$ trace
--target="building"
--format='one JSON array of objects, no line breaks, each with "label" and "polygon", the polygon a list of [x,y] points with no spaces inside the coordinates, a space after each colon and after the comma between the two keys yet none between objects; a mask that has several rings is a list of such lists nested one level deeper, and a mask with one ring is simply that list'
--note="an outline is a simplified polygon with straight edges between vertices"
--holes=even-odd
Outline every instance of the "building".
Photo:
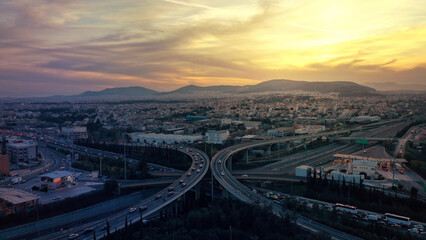
[{"label": "building", "polygon": [[309,172],[313,173],[314,169],[314,167],[305,165],[301,165],[301,166],[296,167],[295,174],[296,176],[301,177],[307,177]]},{"label": "building", "polygon": [[229,136],[229,131],[227,130],[218,131],[212,130],[210,130],[206,132],[207,141],[205,142],[212,144],[222,144],[226,141]]},{"label": "building", "polygon": [[201,142],[203,138],[203,136],[199,135],[182,135],[166,134],[144,133],[136,133],[138,132],[129,134],[133,142],[142,143],[150,143],[171,144],[188,143]]},{"label": "building", "polygon": [[355,175],[360,175],[362,174],[371,178],[374,179],[376,171],[377,164],[379,164],[375,161],[371,161],[367,160],[362,159],[364,160],[352,160],[354,161],[348,163],[348,173],[351,173]]},{"label": "building", "polygon": [[331,174],[331,179],[335,180],[336,181],[343,182],[343,179],[346,183],[350,183],[352,182],[358,184],[360,184],[364,177],[363,175],[352,175],[346,174],[342,172],[336,171],[332,171]]},{"label": "building", "polygon": [[7,155],[1,155],[1,152],[0,155],[0,176],[9,176],[10,174],[10,167],[9,156]]},{"label": "building", "polygon": [[356,116],[358,117],[353,117],[349,120],[351,124],[352,123],[359,123],[363,124],[368,123],[380,121],[381,118],[378,116]]},{"label": "building", "polygon": [[21,212],[36,207],[40,198],[39,196],[30,193],[19,189],[11,188],[0,188],[0,212],[1,212],[7,215],[9,214]]},{"label": "building", "polygon": [[64,171],[56,171],[50,173],[44,174],[40,176],[41,185],[41,189],[53,190],[64,187],[70,186],[75,184],[75,178],[73,173],[72,172]]},{"label": "building", "polygon": [[76,140],[85,139],[89,138],[88,137],[87,128],[84,126],[73,126],[71,127],[62,127],[61,131],[61,135],[68,138]]},{"label": "building", "polygon": [[6,145],[7,152],[11,161],[16,162],[27,162],[31,160],[36,160],[37,156],[37,145],[34,141],[30,140],[26,141],[22,140],[14,140]]},{"label": "building", "polygon": [[295,130],[295,134],[315,134],[322,131],[325,131],[325,125],[308,125],[304,126],[297,126]]},{"label": "building", "polygon": [[191,121],[202,120],[209,119],[209,117],[205,116],[192,116],[188,115],[187,117],[186,115],[186,120]]},{"label": "building", "polygon": [[268,130],[267,135],[270,136],[281,137],[294,133],[294,128],[292,127],[282,127],[280,128],[279,128]]}]

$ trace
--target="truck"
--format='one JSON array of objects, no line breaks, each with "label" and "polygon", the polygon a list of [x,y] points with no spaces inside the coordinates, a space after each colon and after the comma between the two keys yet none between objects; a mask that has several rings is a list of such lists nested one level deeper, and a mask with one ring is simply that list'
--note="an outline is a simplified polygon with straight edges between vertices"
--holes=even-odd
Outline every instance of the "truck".
[{"label": "truck", "polygon": [[369,221],[378,221],[379,220],[379,216],[375,215],[367,215],[366,219]]},{"label": "truck", "polygon": [[15,178],[11,178],[13,179],[11,180],[13,184],[18,184],[16,183],[22,182],[22,177],[13,177]]}]

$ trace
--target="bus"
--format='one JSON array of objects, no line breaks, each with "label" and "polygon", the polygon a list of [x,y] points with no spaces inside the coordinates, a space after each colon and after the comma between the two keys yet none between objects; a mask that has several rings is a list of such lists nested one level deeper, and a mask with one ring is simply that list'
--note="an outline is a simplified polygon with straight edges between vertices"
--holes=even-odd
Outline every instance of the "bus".
[{"label": "bus", "polygon": [[357,207],[343,204],[339,203],[336,203],[335,205],[335,209],[338,211],[347,212],[355,214],[357,213]]},{"label": "bus", "polygon": [[411,224],[410,219],[409,217],[402,216],[389,213],[385,213],[384,216],[385,216],[384,220],[390,223],[395,224],[400,224],[409,226]]}]

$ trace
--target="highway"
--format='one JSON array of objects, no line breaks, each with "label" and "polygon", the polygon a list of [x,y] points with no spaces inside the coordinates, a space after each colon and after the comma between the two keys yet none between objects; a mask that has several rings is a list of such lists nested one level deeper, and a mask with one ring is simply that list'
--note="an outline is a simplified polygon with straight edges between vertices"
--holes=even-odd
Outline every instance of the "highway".
[{"label": "highway", "polygon": [[[86,215],[84,211],[79,213],[81,218],[93,219],[83,224],[76,224],[76,217],[60,218],[62,221],[54,221],[52,218],[44,219],[40,221],[22,225],[0,231],[0,239],[26,239],[27,236],[32,239],[36,236],[40,235],[39,239],[47,239],[51,240],[58,239],[66,239],[68,235],[76,233],[80,235],[77,239],[93,239],[93,235],[83,235],[84,228],[94,228],[96,234],[99,238],[106,233],[105,222],[100,220],[96,216],[107,218],[110,224],[112,232],[123,227],[126,217],[130,223],[140,219],[140,214],[136,211],[130,213],[128,208],[134,208],[138,209],[142,206],[148,207],[142,214],[143,218],[147,218],[153,215],[161,209],[176,200],[181,198],[184,194],[196,185],[204,177],[208,170],[210,163],[208,156],[203,152],[197,149],[191,148],[179,148],[172,146],[162,146],[160,145],[156,147],[179,151],[188,155],[192,161],[191,167],[181,177],[165,188],[153,195],[130,206],[124,202],[114,207],[123,209],[111,215],[111,208],[104,208],[94,213],[90,210]],[[51,146],[68,150],[72,149],[77,152],[106,157],[117,158],[122,155],[103,151],[67,144],[63,142],[57,142],[53,139],[47,139],[34,136],[24,136],[36,140],[45,142]],[[52,222],[56,223],[56,228],[63,227],[68,229],[52,233]],[[167,169],[170,171],[176,171],[173,169]]]},{"label": "highway", "polygon": [[[227,168],[227,162],[232,156],[234,154],[243,150],[261,146],[268,145],[296,140],[301,140],[309,138],[315,138],[323,136],[336,135],[348,132],[344,130],[345,131],[326,132],[308,136],[308,135],[268,140],[260,142],[251,142],[235,145],[227,148],[220,151],[212,158],[211,165],[212,172],[215,178],[224,188],[238,199],[242,201],[250,204],[271,205],[273,212],[279,215],[286,211],[279,205],[274,203],[269,200],[257,195],[237,180]],[[299,217],[297,222],[299,226],[314,232],[325,231],[331,235],[333,239],[357,239],[356,237],[333,229],[326,228],[322,225],[309,220],[307,222],[299,219],[304,219]],[[377,135],[378,131],[369,131],[371,135]],[[379,133],[384,131],[382,128]],[[306,223],[310,223],[309,227]]]},{"label": "highway", "polygon": [[[227,160],[231,157],[231,155],[239,151],[249,148],[254,145],[265,144],[265,142],[259,143],[253,142],[251,143],[245,143],[229,147],[218,152],[213,158],[211,162],[211,166],[212,172],[215,178],[226,190],[234,195],[237,199],[250,204],[255,204],[267,206],[271,206],[273,213],[280,216],[284,216],[288,211],[278,204],[274,203],[268,199],[262,197],[253,192],[233,177],[227,168],[226,165]],[[296,221],[298,226],[305,230],[317,233],[321,231],[324,231],[331,235],[333,239],[341,239],[345,240],[354,239],[358,239],[357,237],[347,234],[302,217],[298,217]],[[292,137],[296,139],[301,137]],[[273,141],[265,141],[269,143]]]},{"label": "highway", "polygon": [[[199,150],[191,148],[178,149],[178,150],[189,155],[192,160],[191,168],[181,177],[166,188],[158,192],[155,195],[129,207],[138,209],[142,206],[146,206],[147,210],[143,212],[143,218],[147,218],[164,207],[176,200],[196,185],[204,176],[208,172],[209,159],[206,154]],[[140,219],[140,214],[136,211],[132,213],[129,213],[128,208],[114,215],[107,218],[111,226],[111,232],[114,232],[116,228],[119,229],[123,227],[127,215],[128,222],[133,222]],[[98,223],[97,221],[93,223],[82,225],[72,229],[67,230],[67,232],[58,236],[48,236],[40,239],[62,239],[73,232],[81,235],[85,228],[90,227],[95,229],[97,236],[102,236],[106,233],[105,222]],[[93,236],[81,236],[77,239],[93,239]],[[180,184],[180,180],[187,185]],[[172,187],[174,190],[169,191]],[[195,171],[191,170],[194,168],[196,169]],[[200,172],[196,172],[199,168]],[[201,164],[205,166],[200,167]]]}]

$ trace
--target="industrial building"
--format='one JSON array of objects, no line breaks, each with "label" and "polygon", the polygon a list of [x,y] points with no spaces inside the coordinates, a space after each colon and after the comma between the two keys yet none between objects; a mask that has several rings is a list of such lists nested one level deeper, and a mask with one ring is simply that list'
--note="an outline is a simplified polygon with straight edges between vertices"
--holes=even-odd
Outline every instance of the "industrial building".
[{"label": "industrial building", "polygon": [[133,133],[129,134],[133,142],[142,143],[162,143],[171,144],[188,143],[201,142],[203,138],[203,136],[199,135],[182,135],[166,134],[144,133]]},{"label": "industrial building", "polygon": [[70,127],[62,127],[61,131],[61,135],[68,138],[76,140],[87,139],[88,137],[87,128],[84,126],[74,126]]},{"label": "industrial building", "polygon": [[75,178],[73,173],[72,172],[64,171],[57,171],[53,172],[41,175],[40,178],[41,189],[51,190],[55,190],[56,189],[70,186],[75,184]]},{"label": "industrial building", "polygon": [[36,160],[37,156],[37,145],[34,141],[30,140],[12,140],[14,141],[10,142],[6,145],[7,153],[8,154],[11,161],[16,162],[27,162],[31,160]]},{"label": "industrial building", "polygon": [[378,164],[376,161],[360,160],[355,160],[353,161],[348,163],[348,173],[351,173],[355,175],[360,175],[362,174],[371,178],[374,179],[376,171],[377,165]]},{"label": "industrial building", "polygon": [[227,130],[218,131],[212,130],[210,130],[206,132],[207,141],[205,142],[212,144],[222,144],[226,141],[229,136],[229,131]]},{"label": "industrial building", "polygon": [[9,176],[10,174],[10,164],[9,157],[6,153],[6,155],[2,155],[0,152],[0,176]]},{"label": "industrial building", "polygon": [[332,171],[330,174],[332,179],[336,181],[342,182],[344,181],[347,183],[353,183],[360,184],[364,177],[363,175],[351,175],[347,174],[337,171]]},{"label": "industrial building", "polygon": [[36,207],[40,198],[39,196],[30,193],[19,189],[11,188],[0,188],[0,211],[6,215],[14,213],[22,212],[30,209]]}]

